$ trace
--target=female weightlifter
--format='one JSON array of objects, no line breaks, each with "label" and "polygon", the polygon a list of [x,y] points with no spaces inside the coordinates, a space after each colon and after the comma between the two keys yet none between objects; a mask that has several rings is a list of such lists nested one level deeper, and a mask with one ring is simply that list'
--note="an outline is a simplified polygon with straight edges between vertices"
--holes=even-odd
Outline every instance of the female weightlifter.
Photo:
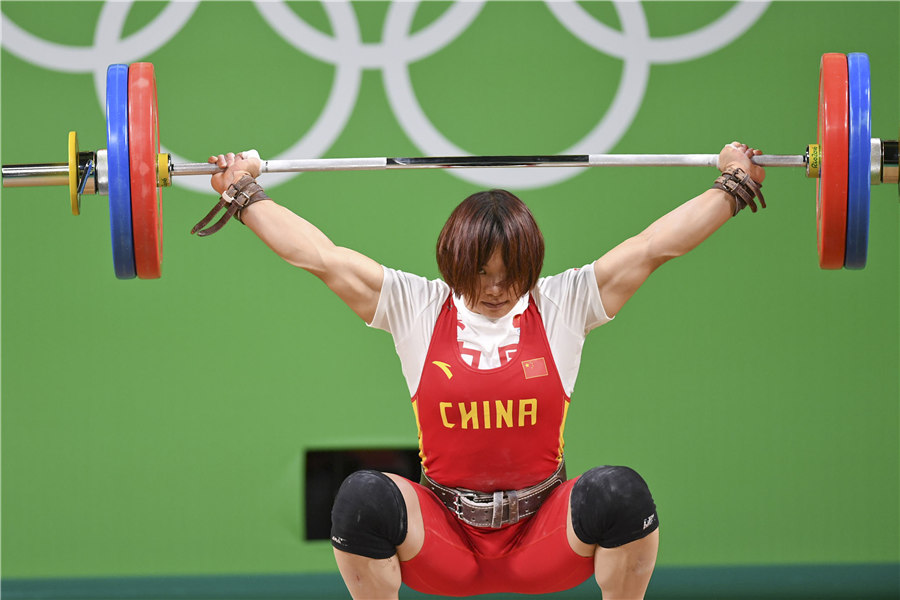
[{"label": "female weightlifter", "polygon": [[318,228],[270,199],[255,181],[261,167],[257,156],[227,154],[209,158],[225,170],[212,177],[212,186],[233,213],[283,259],[316,275],[370,326],[391,332],[410,392],[418,429],[423,476],[420,484],[389,473],[362,471],[349,475],[340,488],[332,512],[332,542],[337,565],[353,598],[397,598],[401,581],[424,593],[457,596],[491,593],[548,593],[575,587],[593,574],[606,600],[643,598],[654,567],[658,548],[659,522],[654,502],[643,478],[627,467],[602,466],[567,480],[564,463],[562,433],[586,333],[612,319],[652,272],[668,260],[692,250],[748,204],[755,213],[765,172],[750,159],[761,152],[736,142],[724,147],[718,158],[719,177],[711,187],[586,266],[540,279],[544,250],[543,238],[528,208],[509,191],[495,190],[473,194],[454,210],[437,239],[437,261],[443,280],[429,280],[385,267],[353,250],[335,246]]}]

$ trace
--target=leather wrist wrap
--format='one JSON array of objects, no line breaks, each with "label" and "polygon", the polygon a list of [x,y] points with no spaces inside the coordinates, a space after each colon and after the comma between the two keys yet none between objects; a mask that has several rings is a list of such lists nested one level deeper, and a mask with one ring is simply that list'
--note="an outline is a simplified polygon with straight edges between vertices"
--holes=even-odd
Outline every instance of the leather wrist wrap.
[{"label": "leather wrist wrap", "polygon": [[[191,229],[191,233],[203,237],[219,231],[234,215],[241,222],[240,212],[248,206],[261,200],[269,199],[262,187],[250,175],[246,175],[239,180],[231,184],[223,193],[219,201],[207,215]],[[225,213],[213,226],[203,229],[226,204],[227,208]]]},{"label": "leather wrist wrap", "polygon": [[716,179],[711,189],[720,189],[731,195],[735,202],[733,216],[737,215],[743,208],[749,205],[752,212],[757,212],[758,208],[754,200],[757,196],[759,198],[762,208],[766,208],[765,200],[761,192],[761,184],[755,181],[742,169],[738,167],[724,172]]}]

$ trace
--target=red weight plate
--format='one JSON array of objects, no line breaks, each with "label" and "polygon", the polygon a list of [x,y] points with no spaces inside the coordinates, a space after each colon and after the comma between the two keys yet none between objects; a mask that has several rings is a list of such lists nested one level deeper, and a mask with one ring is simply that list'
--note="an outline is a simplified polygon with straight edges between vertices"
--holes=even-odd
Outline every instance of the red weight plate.
[{"label": "red weight plate", "polygon": [[128,77],[128,104],[130,172],[135,264],[138,277],[145,279],[152,279],[161,277],[162,247],[162,195],[157,186],[157,157],[159,150],[159,141],[156,86],[153,65],[149,63],[135,63],[129,66]]},{"label": "red weight plate", "polygon": [[843,267],[846,240],[849,137],[849,91],[847,58],[844,54],[829,53],[822,56],[820,67],[817,138],[822,154],[820,177],[817,181],[816,193],[818,254],[820,267],[824,269],[839,269]]}]

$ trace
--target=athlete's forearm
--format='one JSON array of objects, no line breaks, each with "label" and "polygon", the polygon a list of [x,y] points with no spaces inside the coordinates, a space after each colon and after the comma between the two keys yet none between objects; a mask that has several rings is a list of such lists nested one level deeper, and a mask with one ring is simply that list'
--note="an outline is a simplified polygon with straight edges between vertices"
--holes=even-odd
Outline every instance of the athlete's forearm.
[{"label": "athlete's forearm", "polygon": [[283,259],[293,265],[309,271],[321,277],[327,265],[326,255],[335,250],[335,245],[324,233],[311,223],[290,210],[272,201],[260,201],[246,208],[241,214],[242,221],[268,246]]},{"label": "athlete's forearm", "polygon": [[658,266],[672,258],[684,255],[698,246],[729,220],[732,216],[734,208],[733,199],[726,192],[716,189],[710,189],[676,208],[654,222],[641,234],[647,241],[647,257]]},{"label": "athlete's forearm", "polygon": [[639,234],[621,243],[596,261],[593,266],[603,303],[608,315],[614,316],[654,271],[668,260],[685,254],[695,248],[731,218],[734,204],[725,192],[714,189],[706,191],[658,219]]}]

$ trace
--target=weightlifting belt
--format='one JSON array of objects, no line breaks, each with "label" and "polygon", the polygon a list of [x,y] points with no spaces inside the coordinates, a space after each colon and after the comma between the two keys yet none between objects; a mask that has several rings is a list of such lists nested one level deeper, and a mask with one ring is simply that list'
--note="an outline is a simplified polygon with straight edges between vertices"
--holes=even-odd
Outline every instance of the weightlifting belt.
[{"label": "weightlifting belt", "polygon": [[420,483],[429,489],[462,521],[472,526],[498,528],[506,524],[512,524],[535,513],[555,488],[566,480],[565,461],[561,460],[558,469],[547,479],[533,486],[519,490],[499,491],[489,493],[460,488],[452,488],[440,485],[423,473]]}]

